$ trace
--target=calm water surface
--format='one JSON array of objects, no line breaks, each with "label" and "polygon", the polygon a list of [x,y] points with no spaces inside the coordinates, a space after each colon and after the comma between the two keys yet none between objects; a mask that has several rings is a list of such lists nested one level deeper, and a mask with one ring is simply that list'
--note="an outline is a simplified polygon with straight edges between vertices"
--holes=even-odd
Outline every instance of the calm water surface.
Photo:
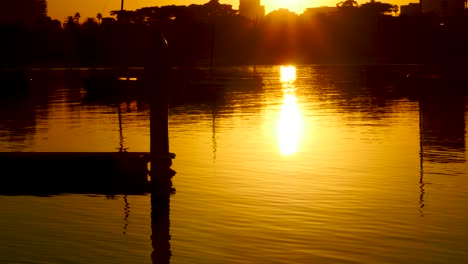
[{"label": "calm water surface", "polygon": [[[374,79],[366,68],[352,66],[299,66],[295,67],[261,66],[255,75],[249,67],[220,69],[224,73],[258,78],[262,85],[240,82],[227,88],[224,103],[194,103],[172,106],[170,110],[170,148],[177,156],[172,167],[177,173],[173,180],[176,194],[171,197],[170,215],[151,224],[150,195],[109,197],[98,195],[65,194],[48,197],[26,196],[0,196],[0,263],[468,263],[468,172],[466,148],[467,98],[462,96],[413,97],[394,93],[394,87],[383,79]],[[132,151],[149,151],[149,107],[142,98],[128,97],[124,100],[90,100],[77,72],[57,71],[37,74],[29,94],[0,98],[0,151],[114,151],[122,145]],[[118,108],[122,111],[122,130],[119,129]],[[2,172],[2,177],[14,177],[14,172]]]}]

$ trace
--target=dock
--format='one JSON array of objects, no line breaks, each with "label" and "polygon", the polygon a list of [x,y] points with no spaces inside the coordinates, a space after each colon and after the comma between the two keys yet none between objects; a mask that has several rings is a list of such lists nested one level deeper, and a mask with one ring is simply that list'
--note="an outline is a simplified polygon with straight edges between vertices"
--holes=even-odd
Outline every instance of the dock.
[{"label": "dock", "polygon": [[15,195],[46,195],[66,193],[108,194],[146,194],[149,189],[148,164],[150,160],[149,153],[141,152],[0,152],[0,164],[2,172],[0,178],[0,194]]},{"label": "dock", "polygon": [[[95,88],[97,93],[109,98],[109,87],[122,86],[120,90],[133,90],[139,87],[133,85],[141,82],[142,95],[149,99],[150,105],[150,153],[119,151],[115,152],[0,152],[0,194],[13,195],[47,195],[64,193],[111,194],[144,194],[148,192],[157,197],[167,199],[173,191],[171,178],[175,175],[175,171],[170,168],[175,154],[169,152],[168,119],[169,91],[175,90],[169,84],[167,80],[171,72],[171,68],[169,62],[167,42],[161,32],[152,30],[148,32],[147,45],[143,46],[145,57],[143,71],[139,71],[141,77],[132,75],[139,70],[124,67],[118,72],[113,71],[109,72],[89,69],[87,76],[79,76],[89,83],[88,92]],[[151,160],[153,167],[151,172],[148,168],[148,164]],[[126,60],[122,59],[121,63],[125,66]],[[18,81],[13,77],[14,84]],[[111,83],[106,87],[106,81]],[[98,82],[95,86],[92,82]],[[121,124],[119,118],[120,132]]]}]

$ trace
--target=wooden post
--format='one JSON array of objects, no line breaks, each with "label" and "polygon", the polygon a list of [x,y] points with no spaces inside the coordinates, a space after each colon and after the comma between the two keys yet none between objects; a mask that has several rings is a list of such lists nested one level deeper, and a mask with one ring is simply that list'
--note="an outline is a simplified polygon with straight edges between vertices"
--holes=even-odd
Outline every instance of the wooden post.
[{"label": "wooden post", "polygon": [[[168,122],[168,99],[166,95],[162,93],[158,95],[150,97],[150,151],[151,155],[157,156],[161,157],[169,155],[169,145]],[[157,83],[157,86],[161,86],[161,83]],[[156,87],[158,88],[162,88],[164,87]]]},{"label": "wooden post", "polygon": [[171,179],[176,173],[170,168],[174,155],[169,152],[169,141],[168,126],[169,86],[167,79],[170,69],[167,55],[168,51],[167,41],[160,32],[149,32],[146,47],[144,76],[147,93],[150,103],[150,155],[151,167],[150,171],[152,196],[158,196],[165,197],[169,195],[173,192]]}]

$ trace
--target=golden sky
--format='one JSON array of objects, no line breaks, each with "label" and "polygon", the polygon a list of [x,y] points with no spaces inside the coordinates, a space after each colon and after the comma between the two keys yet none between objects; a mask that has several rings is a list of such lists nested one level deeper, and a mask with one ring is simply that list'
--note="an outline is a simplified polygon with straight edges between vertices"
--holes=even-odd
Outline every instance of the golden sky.
[{"label": "golden sky", "polygon": [[[109,12],[112,10],[119,10],[120,8],[121,0],[47,0],[48,6],[48,15],[54,19],[62,21],[65,17],[79,12],[82,18],[95,17],[97,13],[101,13],[104,17],[109,16]],[[261,0],[261,4],[265,6],[267,13],[278,8],[286,8],[299,14],[307,7],[330,6],[334,6],[342,0]],[[210,0],[124,0],[124,8],[128,10],[133,10],[144,7],[149,6],[179,5],[200,4],[204,4]],[[220,0],[221,3],[233,5],[233,9],[238,9],[239,0]],[[410,2],[415,2],[415,0],[393,0],[389,1],[382,1],[401,5]],[[369,2],[365,0],[356,0],[360,3]]]}]

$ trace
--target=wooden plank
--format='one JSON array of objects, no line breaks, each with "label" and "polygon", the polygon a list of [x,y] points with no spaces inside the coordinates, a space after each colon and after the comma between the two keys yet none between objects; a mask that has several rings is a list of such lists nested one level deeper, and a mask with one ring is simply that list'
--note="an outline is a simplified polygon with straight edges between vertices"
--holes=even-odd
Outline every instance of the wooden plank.
[{"label": "wooden plank", "polygon": [[148,189],[148,171],[147,166],[149,159],[149,153],[138,152],[22,152],[0,152],[0,166],[2,170],[0,177],[0,194],[57,193],[103,193],[107,194],[128,193],[145,193]]},{"label": "wooden plank", "polygon": [[92,157],[97,158],[112,157],[116,158],[118,157],[141,158],[145,158],[149,157],[149,152],[0,152],[0,159],[5,158],[19,158],[17,159],[26,158],[51,158],[49,159],[58,158],[81,158],[85,157],[92,158]]}]

